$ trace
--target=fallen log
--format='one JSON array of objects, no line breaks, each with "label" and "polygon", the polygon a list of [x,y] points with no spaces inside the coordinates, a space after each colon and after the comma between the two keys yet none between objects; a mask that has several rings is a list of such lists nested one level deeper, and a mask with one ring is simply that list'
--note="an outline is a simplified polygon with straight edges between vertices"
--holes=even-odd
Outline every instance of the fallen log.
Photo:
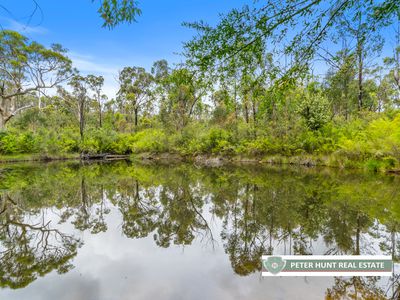
[{"label": "fallen log", "polygon": [[120,160],[129,159],[130,155],[106,155],[104,159],[107,160]]},{"label": "fallen log", "polygon": [[84,154],[80,157],[82,157],[82,160],[120,160],[129,159],[130,156],[128,155],[116,155],[105,153],[101,153],[103,154]]},{"label": "fallen log", "polygon": [[105,158],[107,154],[82,154],[81,159],[84,160],[100,160],[105,159]]},{"label": "fallen log", "polygon": [[389,170],[385,173],[389,174],[393,174],[400,175],[400,169],[395,169],[393,170]]}]

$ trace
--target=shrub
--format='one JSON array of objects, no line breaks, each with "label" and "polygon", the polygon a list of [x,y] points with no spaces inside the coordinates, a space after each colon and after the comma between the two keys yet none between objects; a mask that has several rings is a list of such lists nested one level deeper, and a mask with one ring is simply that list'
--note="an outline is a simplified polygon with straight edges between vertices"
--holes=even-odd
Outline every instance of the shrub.
[{"label": "shrub", "polygon": [[38,138],[35,138],[32,133],[28,132],[26,133],[20,134],[18,138],[18,149],[20,153],[34,153],[38,152],[39,148],[38,147]]},{"label": "shrub", "polygon": [[129,143],[129,145],[133,153],[148,152],[159,152],[168,151],[168,139],[164,131],[157,129],[147,129],[142,131],[135,134]]},{"label": "shrub", "polygon": [[69,132],[63,132],[59,137],[57,140],[56,145],[57,151],[61,153],[70,153],[79,152],[79,137],[78,135],[74,135]]},{"label": "shrub", "polygon": [[382,168],[382,162],[374,159],[369,159],[365,164],[366,168],[370,171],[377,172]]},{"label": "shrub", "polygon": [[119,134],[116,139],[117,140],[114,140],[110,146],[110,153],[119,154],[127,154],[131,153],[130,142],[132,138],[132,135],[130,134]]},{"label": "shrub", "polygon": [[100,152],[100,148],[99,141],[91,137],[87,138],[86,137],[82,143],[81,141],[80,147],[81,151],[85,153],[91,154],[95,154]]},{"label": "shrub", "polygon": [[328,122],[329,118],[329,103],[327,99],[323,96],[319,94],[306,93],[301,99],[298,104],[297,111],[304,119],[308,127],[312,130],[317,130],[324,126]]},{"label": "shrub", "polygon": [[0,152],[3,154],[11,154],[18,153],[19,149],[18,148],[18,140],[16,135],[11,133],[2,132],[0,136]]},{"label": "shrub", "polygon": [[205,135],[201,141],[201,150],[204,152],[208,152],[217,153],[225,149],[229,148],[231,139],[231,133],[223,129],[217,128],[211,128],[209,132]]}]

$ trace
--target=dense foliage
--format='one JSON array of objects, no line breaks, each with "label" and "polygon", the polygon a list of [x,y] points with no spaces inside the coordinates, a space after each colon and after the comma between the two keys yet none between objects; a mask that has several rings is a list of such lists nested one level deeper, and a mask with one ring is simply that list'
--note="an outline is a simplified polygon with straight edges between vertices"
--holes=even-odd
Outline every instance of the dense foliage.
[{"label": "dense foliage", "polygon": [[[324,6],[320,1],[282,1],[278,4],[272,1],[261,7],[259,2],[221,16],[221,22],[214,27],[201,22],[186,24],[197,31],[197,35],[184,46],[185,63],[172,69],[166,60],[156,61],[150,71],[138,66],[126,66],[117,75],[120,87],[114,98],[107,98],[103,92],[104,77],[91,75],[83,76],[73,69],[65,51],[61,46],[55,45],[48,49],[15,32],[2,30],[0,37],[1,65],[0,74],[3,87],[0,94],[0,155],[38,153],[42,154],[95,153],[136,154],[143,152],[162,153],[166,152],[189,156],[202,155],[217,155],[233,157],[255,157],[261,160],[349,167],[366,167],[374,171],[400,167],[400,113],[400,31],[392,28],[400,22],[397,1],[341,1]],[[382,30],[392,30],[396,41],[391,56],[381,54],[383,46],[388,44],[381,34]],[[118,10],[119,5],[135,5],[135,1],[112,1],[109,8]],[[323,75],[315,75],[316,63],[323,60]],[[53,89],[52,96],[45,96],[43,90]],[[281,39],[286,35],[294,38],[288,42]],[[316,12],[310,20],[312,10]]]}]

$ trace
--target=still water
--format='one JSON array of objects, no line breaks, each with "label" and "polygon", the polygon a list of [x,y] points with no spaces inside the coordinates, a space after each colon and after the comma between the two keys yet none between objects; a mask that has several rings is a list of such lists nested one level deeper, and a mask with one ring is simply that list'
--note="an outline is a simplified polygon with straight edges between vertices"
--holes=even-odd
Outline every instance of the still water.
[{"label": "still water", "polygon": [[400,256],[398,236],[400,229],[400,177],[338,170],[296,168],[265,166],[261,167],[247,166],[215,168],[204,168],[188,165],[141,165],[124,162],[90,164],[68,163],[0,165],[0,299],[21,300],[65,299],[72,300],[157,299],[399,299],[398,266],[392,278],[364,277],[331,277],[261,278],[261,258],[263,254],[299,255],[382,254],[392,255],[396,262]]}]

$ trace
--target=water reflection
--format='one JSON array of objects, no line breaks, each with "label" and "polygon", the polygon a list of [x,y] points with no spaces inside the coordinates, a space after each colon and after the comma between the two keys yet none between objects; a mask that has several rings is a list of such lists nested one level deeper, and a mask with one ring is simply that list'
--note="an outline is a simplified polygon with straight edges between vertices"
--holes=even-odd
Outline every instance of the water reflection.
[{"label": "water reflection", "polygon": [[[264,254],[297,254],[301,255],[324,254],[388,254],[399,262],[400,201],[399,203],[400,178],[331,170],[297,169],[276,167],[201,169],[185,165],[170,166],[140,165],[118,162],[119,163],[81,165],[73,163],[41,165],[17,165],[0,170],[0,283],[3,288],[20,289],[51,272],[66,273],[74,267],[81,268],[73,262],[88,238],[83,233],[93,235],[104,234],[110,231],[114,234],[122,234],[125,239],[153,241],[154,249],[146,254],[150,257],[159,249],[174,247],[204,247],[215,250],[221,247],[229,259],[233,272],[237,275],[246,277],[261,270],[260,256]],[[329,299],[397,299],[399,294],[398,279],[395,275],[390,281],[377,278],[335,278],[333,283],[326,284],[324,298]],[[106,218],[111,215],[119,220],[120,226],[111,228]],[[100,238],[100,243],[108,244],[107,240]]]},{"label": "water reflection", "polygon": [[45,221],[44,215],[44,211],[24,211],[18,204],[18,200],[14,200],[8,193],[4,193],[0,198],[1,214],[0,237],[1,248],[0,257],[1,266],[0,271],[0,285],[3,287],[9,287],[15,289],[24,287],[28,285],[38,277],[45,275],[55,269],[60,274],[68,272],[72,267],[70,261],[77,253],[77,249],[80,245],[80,241],[72,236],[55,229],[50,226],[50,221]]}]

